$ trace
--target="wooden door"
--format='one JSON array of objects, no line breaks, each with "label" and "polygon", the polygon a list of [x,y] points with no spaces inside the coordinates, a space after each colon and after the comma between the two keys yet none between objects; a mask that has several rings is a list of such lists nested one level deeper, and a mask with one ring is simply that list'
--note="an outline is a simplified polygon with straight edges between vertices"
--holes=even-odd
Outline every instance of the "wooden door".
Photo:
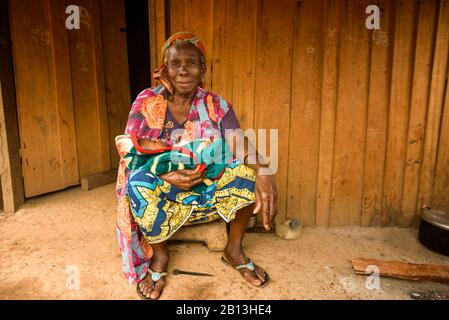
[{"label": "wooden door", "polygon": [[60,1],[40,0],[9,1],[12,44],[21,147],[22,167],[24,182],[25,196],[29,197],[65,188],[79,183],[78,161],[75,131],[70,66],[69,45],[64,15],[60,14],[65,12],[64,3]]},{"label": "wooden door", "polygon": [[[10,0],[9,4],[12,44],[21,147],[22,167],[26,198],[62,189],[79,183],[82,177],[117,168],[118,156],[113,138],[124,131],[130,104],[126,38],[124,31],[125,23],[125,13],[124,0],[72,0],[68,1],[52,0]],[[68,30],[64,24],[68,16],[65,11],[67,5],[76,5],[80,7],[80,30]]]}]

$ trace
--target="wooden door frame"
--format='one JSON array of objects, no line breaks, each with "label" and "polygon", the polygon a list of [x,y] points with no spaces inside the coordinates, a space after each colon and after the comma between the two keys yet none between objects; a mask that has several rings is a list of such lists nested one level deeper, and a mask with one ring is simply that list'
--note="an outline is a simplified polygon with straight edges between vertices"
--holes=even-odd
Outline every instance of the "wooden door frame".
[{"label": "wooden door frame", "polygon": [[2,24],[0,28],[0,141],[1,157],[3,157],[1,162],[4,166],[0,167],[1,189],[1,196],[3,204],[3,211],[8,214],[16,212],[21,204],[25,204],[24,189],[20,152],[20,145],[15,85],[14,73],[12,57],[10,28],[9,23],[9,0],[0,0],[0,23]]}]

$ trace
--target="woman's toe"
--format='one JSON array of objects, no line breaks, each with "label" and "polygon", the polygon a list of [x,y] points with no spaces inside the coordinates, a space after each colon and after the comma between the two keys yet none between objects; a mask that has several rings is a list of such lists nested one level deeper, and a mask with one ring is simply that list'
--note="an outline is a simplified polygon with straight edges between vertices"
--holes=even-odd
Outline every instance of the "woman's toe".
[{"label": "woman's toe", "polygon": [[151,292],[153,291],[147,290],[147,293],[145,294],[146,298],[151,299]]},{"label": "woman's toe", "polygon": [[145,296],[146,296],[147,290],[147,282],[148,281],[144,280],[142,281],[138,284],[139,288],[139,291]]},{"label": "woman's toe", "polygon": [[150,291],[148,286],[147,285],[144,289],[144,294],[148,299]]},{"label": "woman's toe", "polygon": [[266,281],[266,275],[265,271],[261,268],[260,267],[256,267],[256,273],[259,278],[262,282],[262,283]]},{"label": "woman's toe", "polygon": [[253,273],[247,270],[245,270],[245,272],[244,276],[249,283],[255,286],[257,286],[261,285],[262,281]]},{"label": "woman's toe", "polygon": [[164,282],[160,280],[160,281],[157,282],[154,287],[150,294],[150,298],[153,299],[157,299],[160,295],[162,291],[164,284]]},{"label": "woman's toe", "polygon": [[255,286],[259,286],[263,283],[262,282],[258,277],[253,277],[252,282],[253,285]]}]

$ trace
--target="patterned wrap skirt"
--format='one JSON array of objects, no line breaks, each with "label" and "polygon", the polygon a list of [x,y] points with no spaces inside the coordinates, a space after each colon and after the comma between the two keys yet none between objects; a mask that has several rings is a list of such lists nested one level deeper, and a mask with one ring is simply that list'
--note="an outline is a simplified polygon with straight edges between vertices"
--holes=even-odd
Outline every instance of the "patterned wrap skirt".
[{"label": "patterned wrap skirt", "polygon": [[129,200],[131,212],[143,236],[148,243],[158,243],[167,240],[182,226],[209,222],[222,218],[226,222],[232,221],[235,217],[236,211],[255,202],[255,183],[256,175],[254,170],[234,159],[232,163],[228,164],[220,178],[216,180],[211,180],[201,188],[195,188],[196,192],[192,190],[186,191],[175,187],[144,168],[135,170],[130,173],[126,186],[126,191],[125,195]]}]

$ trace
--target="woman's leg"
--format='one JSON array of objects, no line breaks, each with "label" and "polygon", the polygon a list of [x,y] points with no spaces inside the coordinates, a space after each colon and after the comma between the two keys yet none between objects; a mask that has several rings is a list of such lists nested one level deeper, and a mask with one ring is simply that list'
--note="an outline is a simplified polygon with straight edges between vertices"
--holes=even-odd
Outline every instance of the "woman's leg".
[{"label": "woman's leg", "polygon": [[[242,241],[247,228],[248,222],[252,215],[255,205],[253,204],[237,211],[235,219],[231,223],[228,242],[224,252],[225,259],[233,265],[237,265],[247,263],[248,259],[242,249]],[[256,265],[255,274],[244,268],[239,271],[244,278],[250,283],[255,286],[261,285],[265,280],[265,273],[263,269]]]},{"label": "woman's leg", "polygon": [[[151,244],[153,251],[153,255],[151,259],[150,267],[152,271],[159,272],[166,272],[168,264],[169,256],[169,251],[165,241],[161,243]],[[140,291],[148,298],[157,299],[160,295],[165,285],[165,277],[163,277],[153,286],[153,281],[149,272],[145,277],[139,284]]]}]

